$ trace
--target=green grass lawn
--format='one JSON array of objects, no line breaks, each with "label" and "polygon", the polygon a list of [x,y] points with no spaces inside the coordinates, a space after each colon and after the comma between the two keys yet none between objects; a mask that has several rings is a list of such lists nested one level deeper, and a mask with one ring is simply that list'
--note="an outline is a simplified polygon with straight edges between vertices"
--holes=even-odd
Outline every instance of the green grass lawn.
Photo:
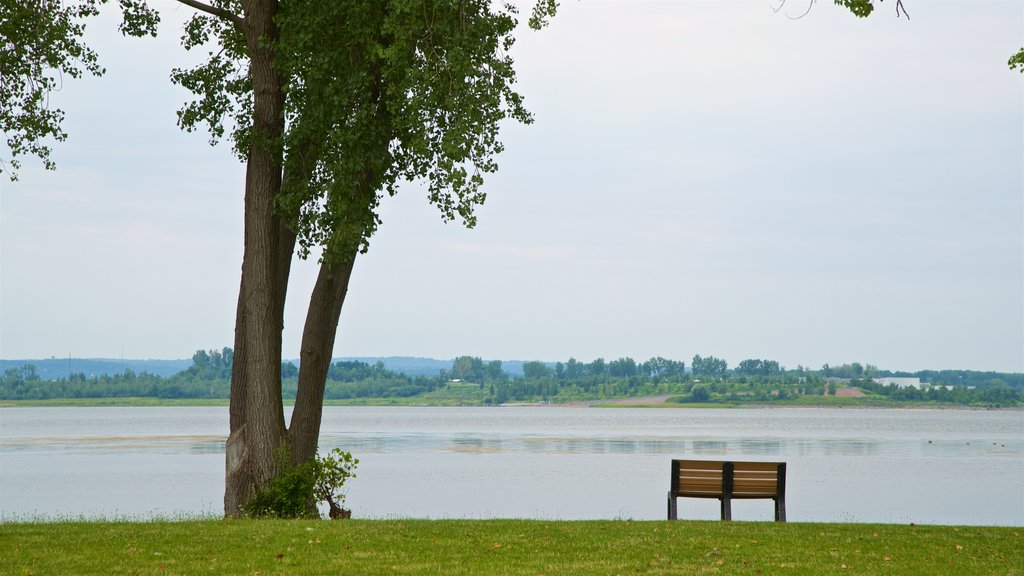
[{"label": "green grass lawn", "polygon": [[472,521],[384,520],[320,521],[203,521],[173,522],[0,523],[0,574],[15,576],[113,574],[194,575],[355,575],[398,574],[519,575],[736,574],[763,575],[774,574],[1009,575],[1024,574],[1024,528],[843,524],[591,521],[581,522],[510,520]]}]

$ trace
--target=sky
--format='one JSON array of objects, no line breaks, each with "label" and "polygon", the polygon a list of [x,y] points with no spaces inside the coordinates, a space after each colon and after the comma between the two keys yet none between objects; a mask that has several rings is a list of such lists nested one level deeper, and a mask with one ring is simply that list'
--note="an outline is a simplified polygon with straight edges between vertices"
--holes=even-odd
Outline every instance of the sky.
[{"label": "sky", "polygon": [[[733,365],[746,358],[773,359],[790,368],[859,361],[891,370],[964,369],[1024,372],[1024,75],[1008,70],[1007,59],[1024,45],[1024,2],[903,0],[911,18],[897,17],[892,0],[863,20],[826,1],[809,4],[791,0],[776,14],[777,1],[693,2],[562,1],[558,16],[540,33],[521,28],[512,55],[534,125],[505,124],[499,172],[488,179],[476,229],[445,223],[416,182],[381,204],[382,227],[356,263],[334,355],[545,360],[671,357],[718,356]],[[19,182],[0,181],[0,358],[65,357],[188,358],[197,350],[231,346],[241,260],[243,168],[225,146],[210,148],[206,134],[178,131],[175,112],[188,95],[168,81],[169,69],[197,61],[177,44],[190,9],[160,0],[164,19],[159,39],[122,39],[109,12],[90,24],[89,37],[108,73],[100,79],[66,80],[51,102],[66,111],[69,140],[54,147],[55,173],[26,158]],[[284,334],[284,357],[295,359],[316,262],[294,264]]]}]

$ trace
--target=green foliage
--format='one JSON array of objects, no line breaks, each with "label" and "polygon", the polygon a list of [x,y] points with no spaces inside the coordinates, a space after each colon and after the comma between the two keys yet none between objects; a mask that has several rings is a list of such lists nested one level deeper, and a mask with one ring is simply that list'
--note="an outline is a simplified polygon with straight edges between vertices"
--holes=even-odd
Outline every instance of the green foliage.
[{"label": "green foliage", "polygon": [[[281,140],[258,143],[284,156],[284,180],[278,200],[280,210],[297,233],[300,253],[305,258],[314,247],[322,247],[324,260],[338,263],[365,249],[380,223],[377,208],[384,194],[395,195],[401,181],[424,181],[430,202],[437,206],[444,220],[460,219],[468,226],[476,225],[475,207],[484,202],[483,175],[498,169],[493,157],[503,149],[497,138],[501,120],[533,121],[514,89],[515,77],[511,55],[517,8],[484,0],[457,2],[430,0],[392,0],[376,2],[325,0],[294,0],[280,3],[275,20],[279,34],[268,41],[285,88],[285,129]],[[244,38],[231,19],[198,12],[187,25],[183,44],[190,50],[214,41],[222,47],[192,69],[175,69],[171,79],[196,96],[179,111],[179,124],[189,132],[205,125],[215,143],[228,134],[238,155],[243,159],[253,144],[249,130],[253,99]],[[531,25],[538,29],[555,13],[556,3],[546,0],[534,7]],[[238,0],[216,0],[212,6],[226,14],[242,14]]]},{"label": "green foliage", "polygon": [[735,369],[736,374],[741,374],[749,376],[768,376],[780,374],[781,370],[778,361],[755,359],[748,359],[740,362]]},{"label": "green foliage", "polygon": [[[364,251],[381,221],[376,211],[383,194],[396,194],[400,181],[424,181],[429,199],[440,210],[443,220],[461,219],[469,227],[476,225],[475,207],[484,202],[483,176],[498,169],[494,157],[503,150],[497,134],[502,120],[533,121],[513,87],[516,80],[511,54],[518,11],[514,5],[480,0],[391,0],[376,2],[325,0],[293,0],[273,3],[275,33],[258,41],[272,50],[274,68],[283,84],[285,103],[284,132],[252,140],[254,97],[248,58],[254,45],[242,34],[254,8],[236,0],[211,0],[187,22],[181,43],[189,50],[214,48],[199,66],[172,70],[171,79],[194,95],[178,112],[179,125],[188,132],[205,126],[214,144],[227,136],[241,160],[255,144],[283,157],[285,178],[277,201],[287,224],[297,232],[300,254],[306,257],[315,246],[323,248],[323,259],[336,263],[349,259],[356,249]],[[64,141],[63,111],[49,108],[49,96],[63,76],[77,78],[84,72],[103,74],[95,53],[82,42],[86,22],[107,0],[5,2],[0,3],[0,122],[12,156],[8,173],[15,179],[20,155],[36,155],[51,169],[49,140]],[[159,15],[142,0],[118,0],[124,17],[121,33],[138,36],[155,34]],[[540,0],[531,12],[530,27],[542,28],[557,10],[555,0]]]},{"label": "green foliage", "polygon": [[479,357],[465,356],[461,356],[454,359],[450,375],[451,379],[457,379],[469,382],[480,383],[485,379],[485,366],[483,360]]},{"label": "green foliage", "polygon": [[[706,403],[816,402],[825,392],[828,377],[846,379],[838,385],[861,388],[870,398],[848,399],[850,403],[878,402],[989,406],[1015,406],[1024,401],[1024,374],[952,370],[893,373],[868,364],[852,363],[824,367],[818,372],[801,367],[788,371],[771,360],[744,360],[734,370],[719,371],[724,361],[711,356],[697,360],[702,370],[711,365],[718,375],[695,374],[700,384],[683,371],[683,363],[659,357],[641,363],[627,357],[606,363],[601,358],[587,364],[573,359],[551,365],[538,361],[523,363],[523,377],[511,377],[503,371],[501,361],[484,361],[465,355],[455,361],[456,368],[433,377],[412,377],[385,369],[383,362],[340,361],[329,366],[324,395],[326,400],[381,404],[491,405],[509,402],[573,402],[644,396],[680,396],[684,402],[697,402],[690,396],[697,384],[708,392]],[[8,368],[0,377],[0,400],[41,401],[65,398],[78,402],[90,398],[227,399],[233,354],[229,347],[221,350],[197,351],[189,368],[168,378],[127,370],[120,374],[87,377],[80,373],[56,380],[42,380],[33,365]],[[295,399],[297,386],[297,368],[289,362],[282,365],[283,398]],[[918,376],[925,386],[921,389],[878,384],[876,376]],[[465,386],[449,382],[457,374],[463,375]]]},{"label": "green foliage", "polygon": [[328,502],[332,508],[343,505],[346,495],[343,490],[345,482],[357,476],[354,472],[358,465],[359,459],[353,457],[351,453],[334,447],[326,456],[318,457],[314,462],[316,470],[314,488],[316,496],[322,501]]},{"label": "green foliage", "polygon": [[859,17],[867,17],[873,12],[874,8],[873,2],[870,0],[835,0],[835,3],[850,10],[853,14]]},{"label": "green foliage", "polygon": [[[178,112],[178,124],[183,130],[191,132],[204,125],[210,134],[210,145],[217,144],[229,129],[234,151],[241,161],[247,156],[249,144],[248,139],[253,107],[252,86],[248,71],[248,57],[244,38],[240,30],[228,20],[197,11],[186,24],[182,44],[187,51],[206,47],[209,42],[220,45],[220,50],[210,52],[207,61],[191,69],[174,68],[171,73],[172,82],[185,88],[195,95],[195,99],[185,104]],[[216,0],[210,5],[232,13],[241,13],[241,4],[236,0]]]},{"label": "green foliage", "polygon": [[710,398],[710,394],[706,387],[702,385],[695,385],[691,390],[689,398],[691,402],[702,403],[707,402]]},{"label": "green foliage", "polygon": [[190,380],[230,380],[233,361],[233,352],[231,348],[224,347],[221,351],[213,350],[206,351],[200,350],[193,355],[193,365],[184,371],[181,375]]},{"label": "green foliage", "polygon": [[632,358],[627,357],[614,360],[608,363],[608,372],[611,377],[634,377],[638,375],[638,367],[635,361]]},{"label": "green foliage", "polygon": [[557,12],[558,4],[556,0],[538,0],[532,10],[531,16],[528,22],[530,27],[537,31],[547,25],[551,18],[553,18]]},{"label": "green foliage", "polygon": [[531,361],[523,363],[523,372],[524,378],[528,380],[535,379],[546,378],[551,374],[551,370],[542,362],[538,361]]},{"label": "green foliage", "polygon": [[68,137],[60,126],[65,114],[59,109],[50,109],[49,95],[59,87],[62,75],[77,79],[85,72],[96,75],[103,74],[95,53],[80,40],[85,28],[84,19],[98,13],[96,1],[67,6],[55,1],[23,2],[0,1],[0,36],[3,42],[0,51],[0,126],[11,154],[10,167],[0,165],[12,180],[16,181],[20,155],[34,155],[40,159],[46,169],[55,169],[48,141],[63,141]]},{"label": "green foliage", "polygon": [[287,453],[283,453],[280,459],[282,463],[280,474],[270,479],[267,488],[258,489],[244,509],[246,515],[253,518],[319,518],[319,513],[316,508],[316,463],[312,461],[295,466],[290,465]]},{"label": "green foliage", "polygon": [[281,33],[274,45],[276,58],[286,81],[285,173],[302,176],[285,180],[280,199],[282,211],[296,218],[300,252],[305,256],[315,246],[323,247],[325,261],[346,259],[356,249],[364,251],[381,221],[376,211],[383,194],[395,195],[401,181],[424,181],[428,198],[446,221],[460,219],[469,227],[476,225],[475,207],[484,202],[483,175],[498,169],[493,157],[503,149],[497,138],[500,121],[509,118],[525,123],[533,121],[513,87],[515,75],[509,50],[514,42],[515,8],[481,0],[454,2],[423,0],[391,0],[387,2],[341,2],[334,0],[296,0],[282,4],[277,21]]},{"label": "green foliage", "polygon": [[691,368],[692,372],[695,376],[707,376],[720,377],[725,375],[728,369],[728,365],[725,360],[710,356],[702,358],[701,356],[695,355],[692,360]]},{"label": "green foliage", "polygon": [[[51,142],[62,142],[68,137],[61,125],[65,115],[61,109],[51,107],[50,95],[60,88],[64,78],[78,78],[86,73],[99,76],[104,73],[95,52],[82,41],[87,19],[98,14],[99,8],[108,0],[84,0],[63,2],[56,0],[16,1],[5,0],[0,3],[0,130],[4,133],[10,154],[9,163],[0,158],[0,172],[6,172],[11,181],[17,179],[21,156],[34,156],[40,159],[46,169],[54,170],[55,164],[51,158]],[[119,0],[125,17],[120,27],[123,34],[138,36],[155,34],[159,16],[141,0]]]},{"label": "green foliage", "polygon": [[325,456],[319,456],[307,462],[297,465],[291,465],[288,449],[279,451],[279,464],[281,471],[276,477],[271,478],[267,487],[257,491],[244,510],[246,515],[253,518],[319,518],[316,502],[325,501],[333,508],[344,502],[345,496],[343,490],[346,480],[355,477],[354,471],[359,461],[348,452],[335,448]]},{"label": "green foliage", "polygon": [[1008,64],[1011,70],[1019,69],[1022,74],[1024,74],[1024,47],[1009,59]]},{"label": "green foliage", "polygon": [[837,366],[832,366],[825,364],[820,371],[822,376],[826,377],[849,378],[873,378],[884,374],[879,371],[877,367],[871,364],[862,364],[857,361],[852,363],[847,363]]}]

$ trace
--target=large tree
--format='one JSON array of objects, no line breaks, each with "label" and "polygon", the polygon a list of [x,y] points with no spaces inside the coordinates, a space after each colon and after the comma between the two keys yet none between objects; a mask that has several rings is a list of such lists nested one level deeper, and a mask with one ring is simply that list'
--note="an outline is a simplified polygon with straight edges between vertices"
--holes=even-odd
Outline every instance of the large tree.
[{"label": "large tree", "polygon": [[[282,452],[296,465],[316,456],[324,386],[342,306],[355,260],[380,222],[376,211],[383,194],[394,194],[402,180],[421,180],[444,219],[475,225],[474,208],[484,201],[483,175],[495,171],[499,123],[508,117],[526,123],[532,121],[514,87],[515,75],[509,51],[517,23],[515,6],[494,7],[489,0],[395,0],[371,2],[327,0],[177,0],[197,11],[185,27],[184,46],[188,49],[212,48],[206,61],[193,69],[172,71],[172,79],[196,95],[179,112],[180,125],[188,131],[205,126],[215,142],[226,136],[246,165],[243,263],[236,318],[224,512],[237,516],[251,496],[280,471]],[[94,15],[106,0],[84,0],[66,5],[54,0],[27,3],[3,1],[0,27],[4,41],[0,119],[13,157],[4,170],[16,175],[19,155],[37,155],[51,169],[47,139],[63,140],[61,111],[48,108],[47,97],[60,75],[102,74],[95,55],[81,40],[85,18]],[[298,391],[291,420],[286,426],[281,395],[281,332],[290,265],[296,252],[303,258],[319,251],[321,262],[303,330]],[[119,0],[126,16],[121,30],[130,35],[154,34],[160,16],[140,0]],[[536,4],[529,24],[538,29],[556,9],[553,1]]]},{"label": "large tree", "polygon": [[[494,155],[502,150],[497,135],[500,120],[510,117],[526,123],[531,120],[513,86],[515,78],[509,51],[516,23],[514,6],[495,9],[488,0],[460,1],[393,0],[388,2],[339,2],[335,0],[252,0],[240,3],[225,1],[203,6],[188,2],[200,11],[187,26],[186,47],[201,46],[214,37],[222,49],[193,70],[176,70],[172,78],[199,96],[181,111],[181,123],[187,130],[203,124],[217,137],[230,125],[234,147],[247,163],[244,254],[236,320],[235,359],[232,380],[225,503],[226,514],[238,514],[252,495],[278,473],[281,451],[287,451],[294,465],[315,457],[320,427],[325,379],[354,262],[380,223],[376,210],[383,195],[396,193],[400,180],[422,180],[444,220],[460,219],[468,226],[475,225],[474,208],[484,201],[482,174],[495,171]],[[320,250],[320,269],[310,300],[301,342],[298,390],[290,423],[284,421],[279,370],[284,304],[290,266],[296,248],[301,257]],[[536,8],[532,24],[537,28],[555,7],[547,3]]]}]

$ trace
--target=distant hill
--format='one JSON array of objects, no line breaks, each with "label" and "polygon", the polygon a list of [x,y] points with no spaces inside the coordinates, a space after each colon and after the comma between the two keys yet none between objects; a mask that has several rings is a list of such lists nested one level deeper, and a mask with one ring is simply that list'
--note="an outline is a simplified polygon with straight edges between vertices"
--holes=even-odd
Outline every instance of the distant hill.
[{"label": "distant hill", "polygon": [[192,359],[165,360],[101,359],[63,358],[51,358],[47,359],[28,359],[0,360],[0,372],[30,364],[35,366],[38,376],[44,380],[67,378],[69,374],[83,373],[87,377],[121,374],[128,368],[136,373],[146,372],[150,374],[168,377],[188,368],[192,365]]}]

